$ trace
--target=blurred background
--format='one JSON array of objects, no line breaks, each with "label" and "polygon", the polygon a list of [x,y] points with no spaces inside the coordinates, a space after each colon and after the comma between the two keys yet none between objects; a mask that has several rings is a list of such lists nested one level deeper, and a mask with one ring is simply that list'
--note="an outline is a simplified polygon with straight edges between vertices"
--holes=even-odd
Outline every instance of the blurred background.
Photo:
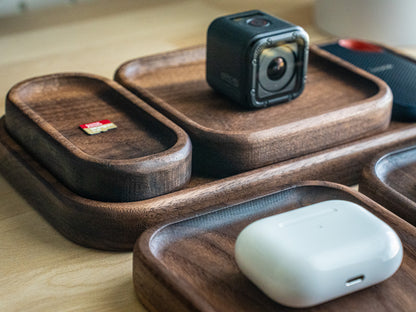
[{"label": "blurred background", "polygon": [[[216,17],[251,9],[260,9],[301,26],[309,33],[312,43],[319,43],[331,40],[337,37],[349,37],[365,39],[391,45],[412,56],[416,56],[416,27],[413,16],[416,8],[416,0],[259,0],[254,2],[245,0],[52,0],[0,0],[0,97],[4,97],[9,89],[16,83],[27,78],[57,72],[77,71],[94,73],[111,78],[116,68],[125,61],[142,56],[205,43],[206,30],[210,22]],[[4,104],[0,104],[0,115],[4,114]]]}]

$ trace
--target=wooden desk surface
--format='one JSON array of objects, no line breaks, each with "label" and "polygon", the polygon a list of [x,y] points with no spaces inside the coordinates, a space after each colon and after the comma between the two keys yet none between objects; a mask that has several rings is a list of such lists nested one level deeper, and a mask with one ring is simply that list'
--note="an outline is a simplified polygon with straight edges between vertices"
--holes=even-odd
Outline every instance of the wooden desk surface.
[{"label": "wooden desk surface", "polygon": [[[8,90],[17,82],[34,76],[57,72],[77,71],[94,73],[110,78],[121,63],[132,58],[204,43],[208,25],[215,17],[254,8],[252,1],[232,0],[228,1],[214,0],[140,0],[103,0],[76,6],[36,12],[0,19],[0,96],[4,99]],[[0,311],[146,311],[135,296],[132,280],[132,253],[117,253],[98,251],[81,247],[68,241],[56,231],[0,176]],[[313,24],[313,0],[256,0],[257,8],[291,21],[304,27],[310,35],[312,43],[332,38],[320,32]],[[402,50],[416,57],[416,46]],[[4,115],[4,100],[0,105],[0,115]]]}]

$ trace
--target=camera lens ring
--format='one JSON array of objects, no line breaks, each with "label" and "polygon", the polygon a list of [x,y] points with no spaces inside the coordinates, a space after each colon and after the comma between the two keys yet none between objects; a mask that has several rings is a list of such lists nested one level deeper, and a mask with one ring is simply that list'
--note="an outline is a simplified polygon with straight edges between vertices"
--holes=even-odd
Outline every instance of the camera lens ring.
[{"label": "camera lens ring", "polygon": [[[259,82],[262,87],[269,92],[275,92],[280,90],[286,86],[293,78],[295,74],[296,70],[296,55],[294,51],[287,45],[283,45],[264,49],[259,58],[258,77]],[[277,79],[270,79],[268,72],[269,64],[279,57],[285,60],[285,69],[283,74]]]}]

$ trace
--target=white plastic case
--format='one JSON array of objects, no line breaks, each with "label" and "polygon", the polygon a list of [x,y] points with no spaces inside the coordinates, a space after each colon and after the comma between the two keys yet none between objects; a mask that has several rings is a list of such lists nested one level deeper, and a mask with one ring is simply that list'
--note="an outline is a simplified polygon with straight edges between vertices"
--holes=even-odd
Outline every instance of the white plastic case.
[{"label": "white plastic case", "polygon": [[404,254],[400,239],[391,227],[359,205],[343,200],[329,200],[259,220],[247,226],[238,236],[235,248],[235,257],[240,270],[271,299],[290,307],[309,307],[373,285],[390,277],[400,266]]}]

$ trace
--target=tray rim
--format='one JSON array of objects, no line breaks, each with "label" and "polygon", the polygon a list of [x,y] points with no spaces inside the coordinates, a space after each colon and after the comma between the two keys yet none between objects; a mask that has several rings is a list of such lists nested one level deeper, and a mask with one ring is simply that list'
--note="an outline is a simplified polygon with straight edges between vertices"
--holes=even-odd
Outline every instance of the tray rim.
[{"label": "tray rim", "polygon": [[[403,206],[416,212],[416,203],[394,188],[382,180],[377,173],[377,168],[382,162],[387,160],[387,158],[416,149],[416,143],[400,148],[389,148],[375,155],[370,162],[363,167],[362,175],[359,184],[359,190],[366,194],[371,198],[375,197],[374,200],[376,201],[380,200],[378,195],[374,195],[374,193],[385,194],[391,194],[394,196],[393,200],[398,202],[395,206]],[[403,218],[403,212],[394,210],[394,212],[402,218]],[[377,189],[377,191],[372,191],[369,189]]]},{"label": "tray rim", "polygon": [[[148,229],[141,234],[134,245],[133,258],[133,277],[135,274],[135,264],[139,261],[141,266],[150,272],[152,278],[156,279],[159,284],[163,285],[164,289],[180,300],[187,300],[183,304],[191,307],[191,310],[204,311],[210,311],[213,309],[207,300],[199,294],[195,287],[189,286],[186,280],[179,279],[155,256],[150,247],[151,242],[156,235],[167,227],[196,218],[230,208],[236,204],[232,204],[225,207],[212,209],[200,214],[198,213],[193,216],[156,225]],[[332,188],[348,194],[352,196],[359,201],[377,211],[378,214],[386,215],[386,218],[393,219],[394,223],[391,226],[403,228],[404,232],[411,231],[416,235],[416,228],[406,221],[363,194],[348,187],[337,183],[325,181],[311,180],[283,186],[277,190],[268,194],[250,199],[248,201],[290,190],[305,187],[319,187]],[[134,283],[136,294],[142,303],[146,303],[146,307],[150,308],[155,311],[159,311],[138,291],[134,278]],[[407,242],[411,247],[415,247]],[[240,203],[247,202],[245,200]]]},{"label": "tray rim", "polygon": [[[264,140],[272,138],[278,133],[290,130],[294,124],[301,127],[305,124],[304,119],[270,128],[256,131],[236,131],[211,129],[196,122],[177,109],[173,107],[167,102],[145,88],[132,83],[126,74],[129,70],[129,66],[137,67],[141,64],[151,61],[159,60],[163,56],[170,58],[171,57],[180,56],[184,53],[195,53],[200,56],[205,56],[205,44],[153,55],[136,58],[129,61],[125,62],[119,66],[114,75],[114,80],[123,85],[129,90],[136,90],[140,93],[139,97],[148,103],[148,101],[157,103],[163,113],[168,112],[175,117],[169,117],[176,122],[180,120],[195,133],[205,139],[215,141],[220,141],[229,144],[254,144],[259,139]],[[354,73],[369,81],[379,89],[377,93],[366,99],[354,102],[348,107],[327,113],[324,115],[348,115],[355,114],[358,106],[361,114],[365,114],[365,108],[369,106],[377,105],[378,110],[385,109],[386,104],[389,108],[389,121],[390,117],[393,97],[390,89],[386,83],[379,78],[321,49],[316,45],[311,44],[310,47],[310,52],[314,53],[349,71]],[[320,123],[322,115],[318,115],[310,118],[314,123],[305,128],[313,127]],[[387,128],[385,124],[381,129]],[[341,121],[337,119],[336,122]]]},{"label": "tray rim", "polygon": [[[185,131],[162,114],[140,99],[116,82],[107,78],[94,74],[79,72],[64,72],[44,75],[26,79],[14,85],[8,92],[6,96],[6,101],[11,103],[19,108],[20,113],[25,115],[32,123],[64,148],[65,152],[76,157],[82,161],[104,165],[111,164],[122,171],[127,171],[130,167],[139,168],[143,172],[153,171],[151,167],[159,159],[166,156],[180,159],[184,158],[184,154],[190,153],[191,145],[190,139]],[[123,159],[109,159],[97,157],[86,153],[64,136],[55,128],[41,116],[36,113],[31,107],[20,100],[18,93],[20,88],[47,79],[54,79],[77,78],[90,79],[104,84],[134,104],[139,110],[143,111],[152,118],[156,120],[175,135],[176,139],[175,143],[168,148],[160,152],[154,154],[138,157]],[[4,117],[7,121],[7,109]],[[36,122],[35,118],[40,120],[40,123]]]}]

